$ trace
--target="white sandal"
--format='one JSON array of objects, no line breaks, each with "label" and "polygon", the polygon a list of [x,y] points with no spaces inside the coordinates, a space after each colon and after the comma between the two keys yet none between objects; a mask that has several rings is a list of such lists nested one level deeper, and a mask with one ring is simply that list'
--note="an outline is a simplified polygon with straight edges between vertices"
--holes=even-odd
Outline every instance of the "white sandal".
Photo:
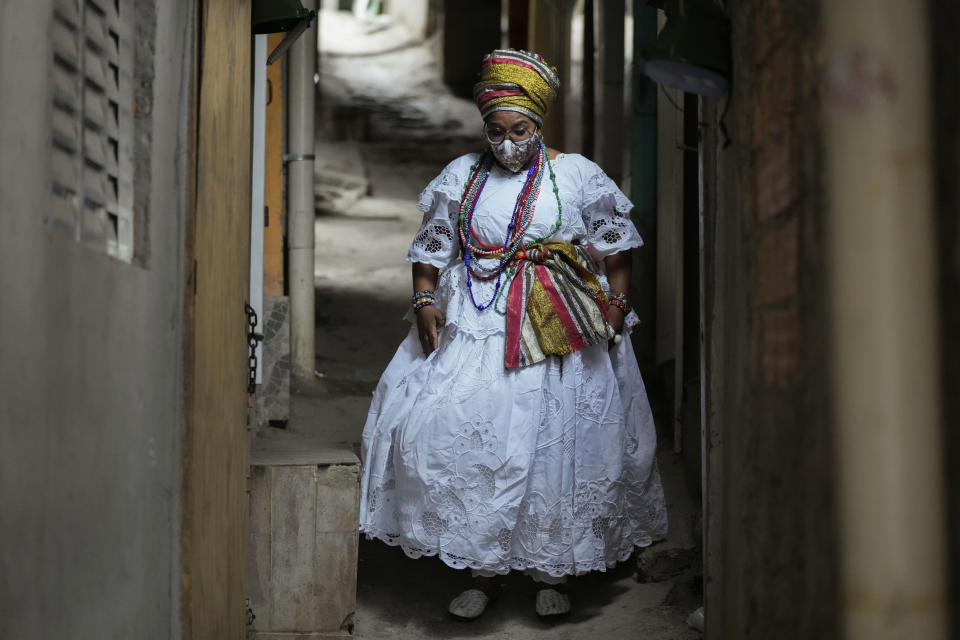
[{"label": "white sandal", "polygon": [[451,601],[448,608],[449,613],[455,617],[465,620],[472,620],[483,614],[490,601],[489,596],[480,589],[472,588],[462,592]]},{"label": "white sandal", "polygon": [[571,611],[571,605],[568,595],[551,588],[546,588],[538,591],[536,597],[536,613],[541,617],[549,617],[565,615]]}]

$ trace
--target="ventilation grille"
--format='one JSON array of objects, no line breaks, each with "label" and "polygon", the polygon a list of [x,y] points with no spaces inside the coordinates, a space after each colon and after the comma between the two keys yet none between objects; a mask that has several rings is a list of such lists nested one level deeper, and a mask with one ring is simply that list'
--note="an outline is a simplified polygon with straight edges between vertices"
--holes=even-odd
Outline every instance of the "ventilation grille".
[{"label": "ventilation grille", "polygon": [[52,203],[47,222],[54,231],[67,235],[86,246],[128,262],[134,258],[133,177],[132,141],[133,121],[132,53],[129,0],[56,0],[52,25],[53,58],[51,80],[53,88],[52,121]]}]

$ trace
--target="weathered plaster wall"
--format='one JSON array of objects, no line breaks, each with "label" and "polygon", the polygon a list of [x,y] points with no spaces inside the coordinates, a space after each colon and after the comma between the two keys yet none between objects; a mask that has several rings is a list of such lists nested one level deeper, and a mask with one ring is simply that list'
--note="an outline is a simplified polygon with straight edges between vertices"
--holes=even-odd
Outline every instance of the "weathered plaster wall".
[{"label": "weathered plaster wall", "polygon": [[137,91],[154,97],[141,103],[141,118],[152,118],[150,162],[145,165],[152,185],[138,204],[149,206],[144,265],[122,263],[47,230],[43,222],[50,186],[50,23],[52,11],[50,0],[9,0],[0,5],[0,333],[0,573],[3,637],[12,639],[61,638],[179,638],[178,550],[182,397],[181,374],[185,141],[192,2],[156,2],[155,76]]},{"label": "weathered plaster wall", "polygon": [[[729,149],[717,151],[707,164],[706,276],[707,282],[709,470],[708,545],[706,586],[708,637],[744,640],[837,638],[836,540],[827,343],[827,285],[825,258],[818,57],[819,17],[814,7],[777,0],[739,0],[727,4],[733,23],[733,95],[727,122],[734,142]],[[714,149],[719,134],[712,127]]]}]

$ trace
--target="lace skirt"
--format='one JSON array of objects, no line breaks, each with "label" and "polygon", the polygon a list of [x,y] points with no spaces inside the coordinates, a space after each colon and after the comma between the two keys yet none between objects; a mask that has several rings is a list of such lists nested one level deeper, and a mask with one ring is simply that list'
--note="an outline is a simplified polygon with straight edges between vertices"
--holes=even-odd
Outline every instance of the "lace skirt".
[{"label": "lace skirt", "polygon": [[440,349],[424,358],[414,326],[385,371],[376,390],[364,430],[360,530],[391,545],[398,545],[411,557],[438,555],[448,566],[506,573],[510,570],[536,569],[556,577],[603,569],[627,558],[636,546],[646,546],[666,535],[666,508],[655,460],[655,431],[648,401],[628,336],[609,353],[603,344],[517,370],[504,370],[504,333],[479,336],[449,324],[442,333]]}]

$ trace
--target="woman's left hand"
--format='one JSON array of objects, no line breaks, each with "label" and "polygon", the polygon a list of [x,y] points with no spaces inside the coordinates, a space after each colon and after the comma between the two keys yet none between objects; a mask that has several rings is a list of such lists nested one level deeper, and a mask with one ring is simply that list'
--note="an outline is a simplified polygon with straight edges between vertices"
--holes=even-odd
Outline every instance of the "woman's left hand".
[{"label": "woman's left hand", "polygon": [[[630,285],[630,276],[632,261],[630,249],[607,256],[604,260],[604,266],[607,277],[610,292],[628,292]],[[620,335],[623,329],[625,317],[623,310],[616,305],[610,304],[607,308],[609,316],[609,321],[616,334]],[[615,344],[612,339],[610,345],[611,350]]]},{"label": "woman's left hand", "polygon": [[[625,317],[623,311],[614,305],[610,305],[608,308],[609,322],[617,335],[621,334],[624,324]],[[615,345],[614,339],[610,339],[608,345],[611,350]]]}]

